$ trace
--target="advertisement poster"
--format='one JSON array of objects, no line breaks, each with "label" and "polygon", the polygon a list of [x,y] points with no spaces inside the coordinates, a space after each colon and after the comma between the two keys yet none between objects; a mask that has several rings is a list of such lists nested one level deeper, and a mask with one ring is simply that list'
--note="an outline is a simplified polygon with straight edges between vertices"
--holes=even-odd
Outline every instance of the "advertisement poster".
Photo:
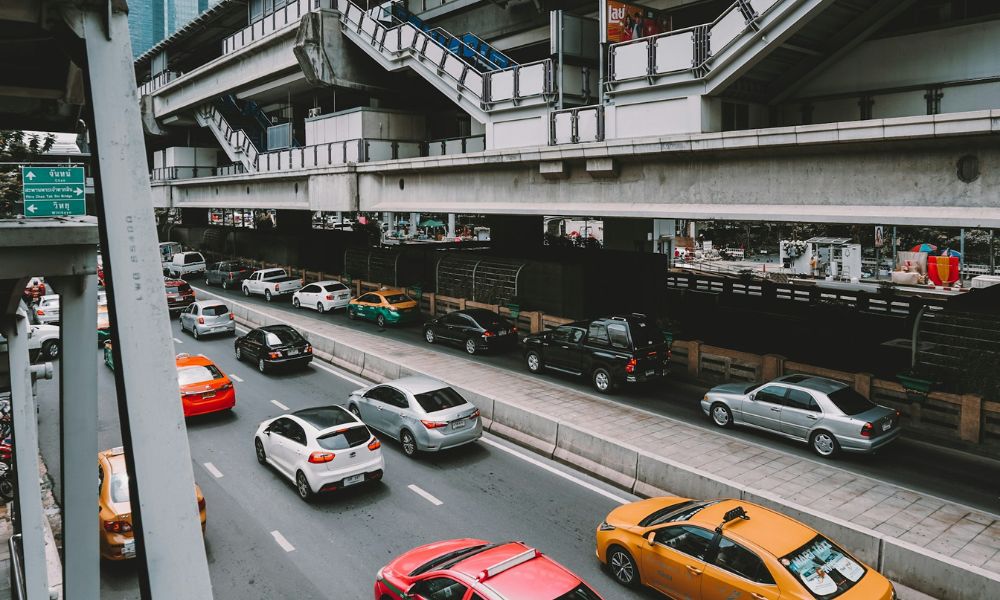
[{"label": "advertisement poster", "polygon": [[655,10],[635,4],[631,4],[614,0],[606,0],[607,10],[607,43],[614,43],[627,41],[659,34],[671,30],[670,17],[661,15]]}]

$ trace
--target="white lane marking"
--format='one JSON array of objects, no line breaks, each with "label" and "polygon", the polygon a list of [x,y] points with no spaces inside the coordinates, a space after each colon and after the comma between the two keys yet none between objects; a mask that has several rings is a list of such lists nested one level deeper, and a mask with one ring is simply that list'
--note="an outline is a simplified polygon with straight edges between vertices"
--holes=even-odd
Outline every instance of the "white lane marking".
[{"label": "white lane marking", "polygon": [[444,503],[429,493],[414,484],[407,486],[410,490],[419,495],[436,506],[440,506]]},{"label": "white lane marking", "polygon": [[175,337],[174,336],[173,341],[178,344],[183,344],[183,341]]},{"label": "white lane marking", "polygon": [[244,380],[238,376],[230,372],[229,377],[234,380],[241,383],[245,381]]},{"label": "white lane marking", "polygon": [[480,441],[490,445],[569,481],[603,496],[611,500],[620,504],[628,504],[632,501],[605,490],[597,486],[575,476],[564,472],[532,457],[483,436]]},{"label": "white lane marking", "polygon": [[366,387],[371,384],[358,379],[354,378],[325,365],[317,362],[317,360],[313,360],[311,365],[320,369],[328,372],[340,378],[360,387]]},{"label": "white lane marking", "polygon": [[291,552],[295,550],[295,547],[289,543],[287,539],[279,532],[279,531],[275,530],[270,532],[272,536],[276,542],[283,550],[287,552]]},{"label": "white lane marking", "polygon": [[289,410],[289,407],[280,402],[276,400],[271,400],[270,402],[279,408],[283,410]]},{"label": "white lane marking", "polygon": [[215,478],[220,478],[224,476],[211,462],[207,462],[203,464],[203,465],[206,470]]}]

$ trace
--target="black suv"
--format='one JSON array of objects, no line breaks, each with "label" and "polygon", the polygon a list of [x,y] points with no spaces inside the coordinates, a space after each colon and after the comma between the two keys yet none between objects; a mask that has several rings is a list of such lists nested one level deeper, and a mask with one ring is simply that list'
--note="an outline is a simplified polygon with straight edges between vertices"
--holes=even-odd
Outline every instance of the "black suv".
[{"label": "black suv", "polygon": [[535,374],[547,369],[590,377],[594,388],[601,393],[611,393],[619,384],[648,381],[667,375],[670,352],[665,338],[652,320],[641,314],[613,316],[567,324],[541,334],[525,337],[525,359],[528,369]]}]

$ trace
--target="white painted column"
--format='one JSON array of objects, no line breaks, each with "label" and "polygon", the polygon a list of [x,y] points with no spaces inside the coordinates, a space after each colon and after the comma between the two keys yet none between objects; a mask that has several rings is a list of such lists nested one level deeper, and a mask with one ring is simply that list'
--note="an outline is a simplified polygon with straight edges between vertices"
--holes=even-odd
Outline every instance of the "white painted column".
[{"label": "white painted column", "polygon": [[446,237],[452,241],[456,236],[456,214],[450,213],[448,216],[447,229],[447,233]]},{"label": "white painted column", "polygon": [[410,213],[410,236],[415,237],[418,235],[417,226],[419,222],[421,215],[420,213]]}]

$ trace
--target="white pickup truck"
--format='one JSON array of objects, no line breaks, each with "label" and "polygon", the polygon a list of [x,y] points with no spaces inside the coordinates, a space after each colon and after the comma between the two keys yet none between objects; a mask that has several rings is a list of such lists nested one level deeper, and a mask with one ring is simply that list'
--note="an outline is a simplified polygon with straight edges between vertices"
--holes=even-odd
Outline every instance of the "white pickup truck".
[{"label": "white pickup truck", "polygon": [[257,270],[241,283],[244,296],[257,295],[263,295],[269,303],[276,296],[291,294],[303,286],[303,280],[286,274],[285,269],[269,269]]}]

